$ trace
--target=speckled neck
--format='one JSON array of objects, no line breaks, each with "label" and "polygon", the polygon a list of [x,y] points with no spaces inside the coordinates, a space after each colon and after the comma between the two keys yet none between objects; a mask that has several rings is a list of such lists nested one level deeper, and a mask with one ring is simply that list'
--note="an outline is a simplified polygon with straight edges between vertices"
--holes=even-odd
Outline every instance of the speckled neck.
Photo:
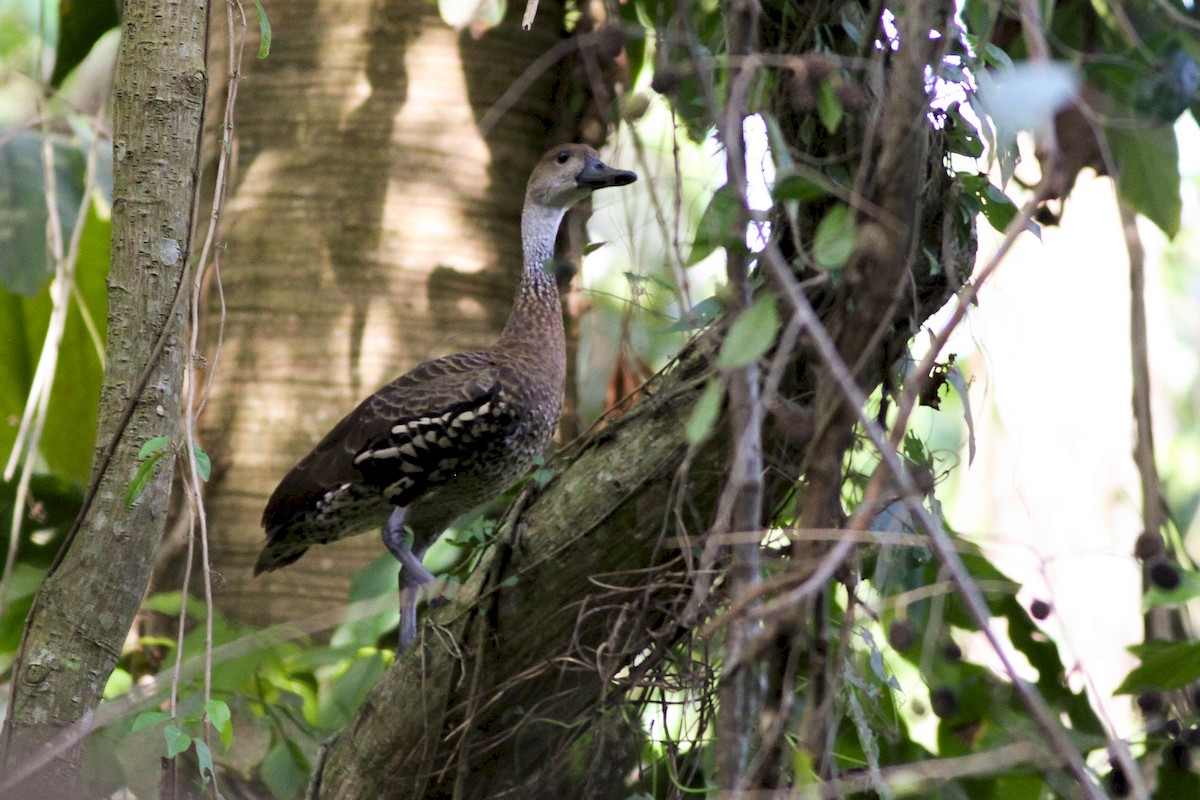
[{"label": "speckled neck", "polygon": [[553,270],[545,265],[553,259],[558,229],[567,209],[543,206],[527,200],[522,215],[523,270],[513,307],[497,346],[503,348],[535,349],[541,352],[559,354],[563,352],[565,345],[560,299]]},{"label": "speckled neck", "polygon": [[554,247],[559,227],[566,212],[566,208],[553,208],[527,202],[522,213],[522,239],[524,259],[524,279],[532,273],[545,274],[544,263],[554,257]]}]

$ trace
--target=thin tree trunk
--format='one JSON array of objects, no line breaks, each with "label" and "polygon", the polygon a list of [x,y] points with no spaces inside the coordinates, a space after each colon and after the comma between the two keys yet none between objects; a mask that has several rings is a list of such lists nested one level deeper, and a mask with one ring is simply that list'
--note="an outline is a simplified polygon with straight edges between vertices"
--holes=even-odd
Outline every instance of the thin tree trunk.
[{"label": "thin tree trunk", "polygon": [[[108,358],[102,389],[100,419],[92,481],[97,487],[35,599],[16,665],[4,735],[4,771],[8,776],[52,742],[70,740],[78,724],[93,714],[143,597],[161,535],[171,484],[173,457],[163,457],[137,503],[127,508],[123,497],[138,464],[137,452],[153,436],[175,437],[180,417],[185,349],[179,342],[187,304],[175,301],[186,282],[192,220],[194,181],[206,86],[205,54],[207,15],[205,2],[165,4],[128,0],[123,7],[123,34],[118,58],[114,114],[114,168],[112,265],[109,280]],[[51,765],[20,786],[7,785],[4,797],[60,799],[71,795],[79,767],[79,749],[65,745]]]}]

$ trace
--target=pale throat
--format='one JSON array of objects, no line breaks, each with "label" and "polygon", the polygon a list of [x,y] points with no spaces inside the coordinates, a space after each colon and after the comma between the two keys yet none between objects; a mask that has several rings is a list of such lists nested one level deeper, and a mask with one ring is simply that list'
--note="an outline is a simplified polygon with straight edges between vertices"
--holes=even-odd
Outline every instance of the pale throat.
[{"label": "pale throat", "polygon": [[546,261],[553,259],[555,242],[560,224],[566,212],[565,208],[548,207],[530,203],[524,209],[521,222],[522,234],[524,271],[527,275],[542,272]]}]

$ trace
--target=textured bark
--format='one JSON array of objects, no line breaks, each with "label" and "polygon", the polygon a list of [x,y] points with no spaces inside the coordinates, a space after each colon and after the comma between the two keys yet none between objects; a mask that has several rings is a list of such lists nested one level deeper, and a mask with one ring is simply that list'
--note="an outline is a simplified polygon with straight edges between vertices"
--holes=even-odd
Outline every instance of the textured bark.
[{"label": "textured bark", "polygon": [[[124,490],[136,471],[138,449],[151,436],[175,436],[180,415],[185,348],[178,344],[187,303],[173,304],[181,285],[186,285],[196,161],[205,93],[206,3],[162,3],[126,0],[117,69],[114,115],[113,235],[106,362],[93,481],[99,486],[35,599],[15,669],[5,735],[4,767],[9,780],[57,737],[72,735],[72,726],[87,720],[95,710],[143,596],[161,535],[171,483],[172,457],[161,459],[152,479],[133,508],[124,505]],[[79,750],[64,745],[51,764],[22,785],[5,785],[4,797],[57,798],[70,796],[79,765]],[[163,328],[171,330],[157,359],[151,353]],[[101,457],[115,437],[118,442],[106,469]],[[129,424],[122,426],[123,412],[133,402]],[[153,364],[138,390],[146,364]]]},{"label": "textured bark", "polygon": [[[655,587],[665,563],[678,557],[677,479],[688,448],[680,437],[720,339],[710,335],[690,350],[667,378],[654,382],[641,405],[566,459],[556,460],[556,476],[521,512],[515,536],[493,550],[455,597],[423,631],[425,639],[381,678],[353,723],[330,741],[323,766],[310,785],[310,797],[462,798],[529,797],[556,775],[554,767],[567,745],[603,711],[605,695],[617,689],[611,678],[656,640],[668,643],[678,635],[669,609],[682,599],[678,586]],[[719,485],[721,454],[714,446],[696,456],[686,473],[689,504],[710,510]],[[708,523],[685,512],[685,527],[701,528]]]},{"label": "textured bark", "polygon": [[[561,22],[561,6],[543,3],[534,31],[520,31],[518,8],[510,20],[477,40],[449,29],[425,0],[376,0],[368,4],[299,0],[271,8],[275,44],[268,60],[247,64],[237,120],[239,178],[228,209],[222,272],[227,305],[223,349],[214,393],[204,418],[204,443],[215,463],[208,499],[215,568],[223,577],[217,602],[234,617],[261,623],[299,618],[344,602],[351,575],[383,552],[376,536],[366,535],[315,549],[287,569],[253,580],[250,567],[263,543],[260,519],[265,499],[285,472],[363,396],[427,358],[488,345],[503,327],[521,264],[519,218],[525,178],[547,144],[558,68],[538,76],[485,138],[475,123],[539,54],[554,46]],[[214,341],[216,303],[210,302],[209,341]]]}]

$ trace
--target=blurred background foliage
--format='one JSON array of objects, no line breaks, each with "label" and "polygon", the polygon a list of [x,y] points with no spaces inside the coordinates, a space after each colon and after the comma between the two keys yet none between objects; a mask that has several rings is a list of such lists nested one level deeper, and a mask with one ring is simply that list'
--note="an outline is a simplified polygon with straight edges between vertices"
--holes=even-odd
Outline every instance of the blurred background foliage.
[{"label": "blurred background foliage", "polygon": [[[91,464],[104,345],[112,183],[108,99],[118,18],[112,1],[0,0],[0,464],[0,540],[5,566],[0,609],[0,671],[10,667],[29,603],[81,501]],[[932,558],[900,516],[881,523],[854,590],[832,590],[824,630],[841,678],[835,739],[821,755],[796,747],[787,780],[801,787],[832,771],[858,781],[849,796],[884,796],[884,772],[895,796],[1028,799],[1072,795],[1063,775],[1037,754],[1010,749],[1039,739],[1034,725],[975,638],[975,627]],[[725,52],[723,4],[699,1],[685,21],[654,0],[631,0],[621,5],[630,82],[620,100],[625,121],[610,143],[614,163],[636,163],[644,178],[634,200],[596,210],[592,240],[632,242],[629,252],[601,247],[585,259],[582,276],[580,417],[585,425],[673,356],[688,335],[719,312],[722,247],[746,246],[721,233],[728,208],[706,96],[724,97],[726,72],[690,70],[678,38],[663,37],[664,23],[691,27],[703,52],[717,59]],[[358,577],[341,625],[314,643],[304,631],[250,631],[169,592],[147,598],[144,619],[185,619],[178,717],[167,720],[160,711],[179,655],[175,638],[135,634],[107,691],[106,725],[89,743],[88,796],[158,796],[159,755],[188,752],[204,764],[199,659],[204,650],[204,615],[214,614],[212,696],[229,711],[229,736],[214,752],[224,797],[300,797],[319,744],[346,722],[390,660],[395,614],[384,609],[394,588],[394,566],[384,557]],[[1195,239],[1184,219],[1194,220],[1197,165],[1181,184],[1179,135],[1194,141],[1200,71],[1200,23],[1191,7],[1171,0],[1144,0],[1119,6],[1066,0],[1042,4],[1052,57],[1073,67],[1095,118],[1063,113],[1056,121],[1064,195],[1083,170],[1118,175],[1121,198],[1175,241],[1166,250],[1162,286],[1177,313],[1169,321],[1191,370],[1167,380],[1172,397],[1160,453],[1176,548],[1195,523],[1200,496],[1200,394],[1194,364],[1200,329],[1193,312],[1200,290]],[[933,116],[951,138],[964,221],[980,213],[997,230],[1005,227],[1023,196],[1016,144],[981,119],[972,77],[984,67],[1004,69],[1028,57],[1019,23],[992,0],[965,0],[950,57],[936,71],[940,110]],[[670,798],[702,793],[711,782],[712,755],[710,646],[689,638],[671,657],[675,684],[632,692],[623,713],[620,784],[603,797]],[[1137,695],[1143,723],[1129,744],[1155,798],[1200,797],[1194,757],[1200,742],[1200,663],[1192,641],[1148,645],[1124,690]],[[977,546],[961,541],[970,572],[986,591],[999,626],[1111,795],[1129,794],[1130,777],[1109,762],[1111,727],[1088,701],[1078,676],[1041,628],[1046,609],[1016,602],[1017,588]],[[776,137],[779,122],[759,116],[754,202],[760,210],[830,200],[829,186],[849,188],[850,174],[842,163],[795,162]],[[937,478],[939,494],[953,489],[941,479],[962,466],[972,428],[964,391],[944,391],[942,410],[924,409],[903,454]],[[810,59],[799,137],[815,149],[861,106],[851,71]],[[784,30],[806,30],[804,51],[875,47],[852,12],[827,29],[807,30],[798,5],[766,1],[763,11]],[[911,764],[993,752],[1000,767],[928,779]],[[832,273],[853,230],[831,214],[814,233]],[[1200,578],[1177,569],[1178,587],[1163,586],[1149,601],[1186,610],[1200,594]],[[487,539],[487,523],[477,518],[449,538],[460,551]],[[862,454],[844,493],[852,509],[874,460]],[[35,447],[19,432],[43,404],[44,426]],[[1064,207],[1051,201],[1037,218],[1052,226]],[[586,737],[575,744],[582,770],[596,742]],[[455,551],[442,568],[464,572],[472,562]],[[62,340],[45,344],[58,303]],[[785,544],[765,546],[781,558]]]}]

